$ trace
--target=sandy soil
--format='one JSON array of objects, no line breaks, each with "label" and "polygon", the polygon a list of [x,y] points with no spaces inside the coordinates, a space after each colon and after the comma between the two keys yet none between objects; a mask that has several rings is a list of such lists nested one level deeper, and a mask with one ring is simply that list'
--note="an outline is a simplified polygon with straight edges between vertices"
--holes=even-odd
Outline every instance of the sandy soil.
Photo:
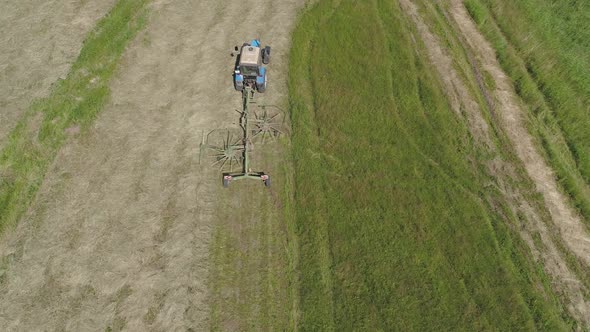
[{"label": "sandy soil", "polygon": [[233,90],[231,76],[234,58],[229,56],[233,46],[256,36],[273,46],[273,62],[270,68],[268,102],[275,103],[286,96],[286,60],[289,44],[289,33],[301,1],[158,0],[154,2],[149,25],[126,52],[120,71],[112,84],[113,98],[89,134],[66,145],[60,153],[28,214],[16,229],[5,234],[0,245],[0,325],[10,330],[44,330],[103,331],[107,328],[146,331],[206,330],[209,326],[208,288],[209,250],[217,206],[216,199],[222,189],[218,172],[212,168],[198,166],[198,153],[202,132],[236,123],[238,118],[234,110],[240,106],[240,95]]},{"label": "sandy soil", "polygon": [[[577,227],[583,226],[575,214],[568,210],[568,203],[565,197],[560,196],[554,178],[538,152],[534,149],[531,138],[520,118],[523,112],[515,101],[514,90],[496,62],[494,53],[485,39],[481,36],[465,10],[461,0],[453,1],[452,14],[460,30],[460,41],[469,43],[477,59],[483,60],[484,68],[492,72],[498,88],[494,93],[497,101],[494,105],[501,117],[502,124],[525,166],[528,173],[544,196],[546,204],[556,224],[563,230],[573,230],[561,224],[576,225],[575,231],[584,236],[584,230]],[[530,248],[536,258],[542,261],[547,272],[551,277],[556,290],[567,298],[569,311],[576,319],[590,326],[590,305],[583,295],[586,290],[575,274],[567,266],[565,259],[553,241],[549,230],[532,203],[527,201],[526,196],[519,188],[514,187],[512,165],[498,157],[489,162],[488,169],[508,199],[515,214],[522,215],[526,220],[520,230],[523,238]],[[492,141],[488,126],[479,105],[474,99],[465,83],[458,73],[453,60],[436,36],[431,32],[411,0],[399,0],[401,6],[416,26],[418,32],[427,50],[430,60],[434,65],[450,99],[452,108],[458,113],[465,116],[471,132],[476,141],[495,155],[500,156]],[[532,234],[539,234],[543,248],[538,247],[532,239]],[[579,248],[579,244],[565,236],[570,248]],[[588,255],[582,255],[581,259],[588,259]],[[573,250],[579,255],[585,252]]]},{"label": "sandy soil", "polygon": [[14,127],[20,116],[29,106],[33,99],[46,96],[51,85],[59,78],[63,78],[68,72],[72,63],[76,60],[86,35],[95,25],[98,19],[104,16],[116,1],[114,0],[89,1],[85,0],[49,0],[45,1],[31,0],[0,0],[0,148],[10,131]]}]

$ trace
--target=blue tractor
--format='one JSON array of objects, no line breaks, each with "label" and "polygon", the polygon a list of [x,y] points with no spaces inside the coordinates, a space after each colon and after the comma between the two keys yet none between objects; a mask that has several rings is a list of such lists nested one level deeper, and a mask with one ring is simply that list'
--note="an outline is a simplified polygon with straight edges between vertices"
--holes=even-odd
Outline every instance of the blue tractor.
[{"label": "blue tractor", "polygon": [[236,46],[235,51],[240,51],[236,62],[236,67],[234,73],[234,86],[237,91],[243,91],[245,87],[249,87],[253,90],[257,91],[261,93],[265,92],[267,85],[267,78],[266,67],[262,66],[270,63],[270,45],[262,48],[259,40],[255,39],[248,43],[244,43],[240,49]]}]

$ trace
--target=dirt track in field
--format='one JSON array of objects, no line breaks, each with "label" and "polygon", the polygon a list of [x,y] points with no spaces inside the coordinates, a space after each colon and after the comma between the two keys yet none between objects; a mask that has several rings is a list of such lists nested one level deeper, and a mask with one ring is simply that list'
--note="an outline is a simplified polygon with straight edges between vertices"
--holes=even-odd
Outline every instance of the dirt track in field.
[{"label": "dirt track in field", "polygon": [[234,59],[229,56],[233,46],[256,36],[273,46],[273,61],[269,69],[269,88],[264,98],[270,103],[279,103],[286,95],[286,59],[292,25],[302,1],[159,0],[152,3],[152,14],[146,31],[138,36],[126,52],[116,79],[112,83],[113,99],[101,114],[88,135],[71,141],[62,150],[53,165],[30,211],[17,228],[4,234],[0,248],[0,325],[10,330],[44,330],[103,331],[107,328],[140,331],[206,330],[209,326],[209,316],[207,280],[209,276],[209,249],[217,206],[216,198],[222,190],[216,170],[198,165],[201,132],[237,123],[238,116],[233,110],[240,107],[240,95],[233,90],[231,76]]},{"label": "dirt track in field", "polygon": [[[516,101],[514,91],[507,78],[496,61],[495,53],[474,25],[460,0],[452,1],[451,14],[460,31],[460,41],[468,43],[475,56],[483,64],[484,68],[492,73],[498,90],[492,92],[495,99],[496,112],[500,115],[501,125],[506,132],[529,175],[545,198],[546,205],[555,223],[564,233],[564,240],[570,249],[586,262],[590,257],[585,249],[587,238],[580,219],[569,208],[567,200],[558,190],[550,169],[535,148],[522,119],[523,113]],[[590,326],[590,304],[586,300],[584,295],[587,291],[575,274],[568,267],[564,256],[554,242],[547,226],[532,202],[528,201],[521,189],[514,187],[513,165],[496,157],[487,167],[508,199],[514,212],[525,219],[519,231],[536,258],[541,260],[554,285],[560,293],[565,296],[570,314],[578,320]],[[494,155],[498,155],[497,149],[494,145],[482,110],[469,91],[469,89],[457,71],[452,57],[425,23],[412,0],[399,0],[401,7],[408,15],[413,22],[442,81],[452,107],[457,113],[465,116],[472,134],[476,141]],[[532,234],[540,235],[541,248],[533,241]],[[572,231],[577,234],[576,240],[571,237]]]},{"label": "dirt track in field", "polygon": [[51,85],[59,78],[64,78],[78,55],[86,35],[95,25],[98,20],[106,14],[115,2],[115,0],[90,1],[84,0],[50,0],[46,1],[26,0],[0,0],[0,148],[9,133],[14,127],[20,116],[30,105],[32,100],[46,96]]},{"label": "dirt track in field", "polygon": [[497,110],[503,127],[525,167],[528,174],[535,184],[537,189],[543,196],[547,207],[555,224],[560,231],[565,244],[581,260],[590,266],[590,236],[578,213],[571,207],[568,199],[560,190],[553,172],[535,146],[532,136],[528,133],[525,123],[525,112],[522,108],[510,80],[502,70],[497,60],[495,52],[479,31],[460,0],[452,0],[451,14],[461,32],[465,37],[469,46],[474,52],[482,67],[491,74],[496,84],[496,89],[493,93],[496,101]]}]

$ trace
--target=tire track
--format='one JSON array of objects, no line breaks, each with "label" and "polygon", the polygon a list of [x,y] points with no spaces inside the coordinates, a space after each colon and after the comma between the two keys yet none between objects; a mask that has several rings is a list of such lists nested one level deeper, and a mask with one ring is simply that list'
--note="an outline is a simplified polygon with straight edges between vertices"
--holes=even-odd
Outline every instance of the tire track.
[{"label": "tire track", "polygon": [[469,48],[474,52],[482,67],[490,73],[496,83],[496,89],[494,95],[501,124],[512,143],[528,174],[535,184],[538,191],[543,195],[545,203],[568,248],[581,260],[590,267],[590,237],[581,218],[571,206],[569,200],[560,190],[553,172],[535,146],[534,141],[526,127],[525,113],[522,109],[509,78],[503,72],[492,48],[479,31],[460,0],[452,0],[450,9],[450,13],[468,44]]},{"label": "tire track", "polygon": [[[513,167],[503,160],[496,158],[489,163],[488,168],[498,183],[502,191],[510,201],[512,210],[525,217],[526,221],[522,226],[521,235],[537,259],[541,259],[547,272],[552,278],[554,285],[568,300],[568,309],[572,316],[590,326],[590,305],[583,296],[587,291],[575,274],[568,267],[565,259],[551,237],[550,231],[532,204],[528,202],[521,190],[511,185],[513,179],[506,172]],[[471,95],[468,88],[454,66],[454,61],[437,38],[430,30],[419,13],[415,4],[410,0],[399,0],[400,6],[416,26],[418,33],[426,48],[431,62],[438,72],[439,77],[444,82],[443,86],[451,101],[452,108],[459,114],[464,114],[472,134],[477,142],[495,155],[500,155],[493,142],[481,108]],[[507,116],[507,112],[521,111],[507,101],[499,101],[498,106],[501,119]],[[544,248],[537,248],[532,238],[532,234],[539,234]],[[510,139],[514,145],[521,144],[514,141],[526,133],[519,129],[516,136],[510,134]],[[496,86],[503,91],[509,91],[507,81]],[[453,3],[453,10],[454,16],[458,14],[456,6],[462,6],[462,1]],[[481,47],[486,40],[477,39],[474,43]],[[463,34],[464,39],[469,40],[471,34]],[[517,152],[522,159],[522,151],[517,148]],[[499,91],[495,91],[496,100],[498,96]],[[530,137],[529,144],[533,144]],[[530,175],[529,164],[527,170]],[[500,77],[494,76],[497,81]],[[533,179],[537,184],[538,179]],[[553,218],[557,217],[552,213]]]}]

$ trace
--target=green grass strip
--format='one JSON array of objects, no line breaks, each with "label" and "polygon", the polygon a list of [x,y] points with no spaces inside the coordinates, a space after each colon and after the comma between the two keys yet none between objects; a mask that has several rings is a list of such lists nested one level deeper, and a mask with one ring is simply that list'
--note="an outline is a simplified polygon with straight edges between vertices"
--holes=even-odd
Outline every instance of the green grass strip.
[{"label": "green grass strip", "polygon": [[147,15],[146,0],[120,0],[98,24],[85,41],[78,58],[67,77],[54,85],[50,96],[35,102],[19,122],[10,135],[7,144],[0,154],[0,231],[11,225],[15,225],[31,203],[43,181],[48,167],[67,138],[67,130],[74,127],[87,128],[109,99],[110,95],[109,83],[115,72],[120,58],[128,44],[145,25]]}]

